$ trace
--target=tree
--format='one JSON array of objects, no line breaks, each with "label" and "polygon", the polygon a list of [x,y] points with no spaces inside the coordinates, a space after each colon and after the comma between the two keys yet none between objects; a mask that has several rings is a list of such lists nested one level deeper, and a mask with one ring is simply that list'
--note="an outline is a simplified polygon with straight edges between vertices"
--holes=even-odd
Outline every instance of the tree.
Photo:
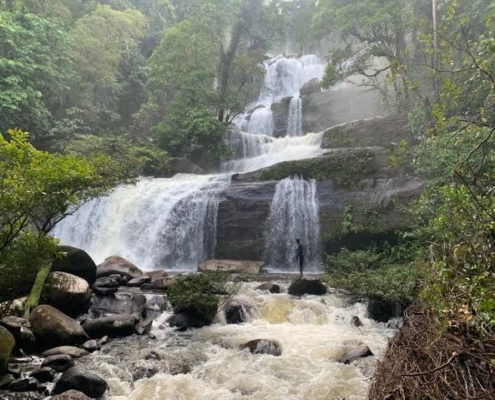
[{"label": "tree", "polygon": [[19,10],[10,12],[0,11],[0,113],[2,117],[0,121],[0,130],[4,131],[12,126],[35,132],[32,139],[39,139],[48,134],[54,115],[62,106],[62,100],[68,91],[68,82],[72,74],[72,64],[68,54],[70,42],[68,36],[57,22]]},{"label": "tree", "polygon": [[27,134],[17,130],[10,130],[7,136],[0,135],[0,266],[1,282],[11,282],[10,274],[23,278],[27,271],[37,275],[30,297],[25,305],[27,314],[37,305],[43,284],[50,270],[53,257],[58,255],[58,242],[48,235],[55,225],[78,209],[84,203],[106,193],[120,183],[129,181],[128,172],[107,156],[100,155],[92,158],[79,158],[74,155],[54,155],[36,150],[28,141]]}]

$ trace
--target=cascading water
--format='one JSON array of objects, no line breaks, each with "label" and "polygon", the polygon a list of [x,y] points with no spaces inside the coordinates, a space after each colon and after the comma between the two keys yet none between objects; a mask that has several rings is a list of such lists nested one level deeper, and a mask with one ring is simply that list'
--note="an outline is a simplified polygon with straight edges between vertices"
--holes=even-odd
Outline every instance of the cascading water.
[{"label": "cascading water", "polygon": [[273,116],[271,110],[264,108],[259,108],[254,111],[251,115],[248,126],[248,133],[253,134],[260,134],[269,136],[273,136],[274,125]]},{"label": "cascading water", "polygon": [[126,186],[120,187],[107,197],[94,200],[82,206],[76,213],[59,224],[54,232],[66,244],[85,249],[97,262],[101,262],[110,255],[117,254],[135,263],[144,269],[196,270],[199,263],[212,256],[216,235],[216,219],[218,203],[218,192],[229,185],[228,176],[208,176],[178,175],[171,179],[143,179],[134,186]]},{"label": "cascading water", "polygon": [[318,271],[321,265],[320,232],[316,180],[305,180],[297,176],[284,179],[277,184],[271,207],[265,235],[265,259],[268,265],[278,271],[292,271],[297,270],[295,259],[296,239],[299,238],[304,248],[305,264],[305,271]]},{"label": "cascading water", "polygon": [[290,102],[289,111],[288,128],[287,132],[288,136],[300,136],[303,134],[302,119],[302,100],[298,97],[293,97]]},{"label": "cascading water", "polygon": [[[298,299],[286,294],[287,284],[280,282],[284,293],[274,294],[255,289],[260,283],[243,283],[239,294],[250,299],[255,308],[249,321],[240,325],[226,325],[219,316],[214,325],[184,333],[175,332],[163,324],[170,314],[166,313],[154,323],[152,333],[158,340],[134,336],[128,339],[115,340],[101,350],[79,360],[87,369],[105,377],[109,385],[108,400],[287,400],[366,400],[369,381],[393,331],[383,324],[367,319],[365,303],[352,304],[343,296],[328,294],[322,297],[308,296]],[[261,338],[276,340],[281,344],[282,355],[278,357],[267,355],[251,355],[247,349],[242,350],[241,345],[251,340]],[[346,351],[363,344],[369,346],[375,356],[358,360],[349,365],[338,362]],[[363,325],[358,328],[351,324],[352,316],[358,316]]]}]

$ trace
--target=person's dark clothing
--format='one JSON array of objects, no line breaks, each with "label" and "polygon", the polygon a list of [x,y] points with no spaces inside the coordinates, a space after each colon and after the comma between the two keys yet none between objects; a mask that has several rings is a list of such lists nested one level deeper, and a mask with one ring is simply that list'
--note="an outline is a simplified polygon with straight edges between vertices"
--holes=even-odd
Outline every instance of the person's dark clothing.
[{"label": "person's dark clothing", "polygon": [[296,258],[298,262],[301,275],[302,275],[303,271],[304,259],[304,253],[302,244],[298,243],[297,245],[296,254]]}]

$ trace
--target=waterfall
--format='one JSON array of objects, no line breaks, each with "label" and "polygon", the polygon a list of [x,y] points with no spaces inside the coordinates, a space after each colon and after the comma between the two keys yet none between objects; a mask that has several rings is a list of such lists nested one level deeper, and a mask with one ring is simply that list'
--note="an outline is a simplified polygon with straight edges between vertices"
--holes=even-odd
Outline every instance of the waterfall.
[{"label": "waterfall", "polygon": [[290,102],[289,111],[288,127],[287,134],[290,136],[300,136],[303,134],[302,123],[302,100],[298,97],[293,97]]},{"label": "waterfall", "polygon": [[251,115],[248,126],[248,133],[255,134],[261,134],[269,136],[273,136],[274,126],[273,116],[271,110],[267,108],[257,108]]},{"label": "waterfall", "polygon": [[226,176],[213,177],[209,176],[178,175],[171,179],[143,179],[134,186],[121,186],[108,196],[94,200],[84,205],[72,216],[67,218],[56,227],[54,234],[62,238],[65,244],[85,249],[99,263],[112,254],[116,254],[126,258],[143,269],[196,270],[198,264],[213,256],[216,237],[216,219],[218,204],[218,191],[230,184]]},{"label": "waterfall", "polygon": [[265,234],[265,259],[269,266],[277,270],[288,271],[297,271],[295,259],[296,239],[299,238],[304,248],[305,258],[305,271],[318,271],[321,265],[320,244],[319,204],[317,198],[316,180],[305,180],[297,176],[284,179],[276,185],[275,194],[271,206]]}]

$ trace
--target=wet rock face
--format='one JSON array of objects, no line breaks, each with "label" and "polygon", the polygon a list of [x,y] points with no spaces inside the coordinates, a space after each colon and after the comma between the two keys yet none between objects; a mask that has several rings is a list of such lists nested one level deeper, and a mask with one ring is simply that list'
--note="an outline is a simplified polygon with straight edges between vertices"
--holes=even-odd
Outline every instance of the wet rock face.
[{"label": "wet rock face", "polygon": [[327,293],[327,287],[319,280],[313,279],[299,278],[292,282],[288,290],[288,294],[296,296],[302,296],[306,294],[313,295],[323,295]]},{"label": "wet rock face", "polygon": [[43,290],[42,296],[48,304],[52,305],[61,311],[74,316],[84,313],[89,308],[92,292],[88,283],[85,279],[79,277],[65,272],[52,272],[48,278]]},{"label": "wet rock face", "polygon": [[31,313],[29,321],[39,344],[46,348],[51,348],[66,345],[78,345],[86,342],[89,338],[85,331],[78,322],[53,307],[46,305],[40,305]]},{"label": "wet rock face", "polygon": [[231,300],[226,304],[224,309],[225,317],[227,324],[238,324],[248,322],[249,316],[255,308],[255,306],[251,300],[247,298],[243,298],[239,297]]},{"label": "wet rock face", "polygon": [[89,255],[84,251],[80,249],[69,246],[61,246],[61,250],[67,254],[67,257],[54,260],[53,264],[52,271],[59,271],[64,272],[83,278],[91,285],[96,279],[96,265]]},{"label": "wet rock face", "polygon": [[304,84],[300,90],[300,95],[303,96],[307,96],[312,94],[313,93],[317,93],[321,92],[321,82],[318,78],[314,78],[309,81],[305,83]]},{"label": "wet rock face", "polygon": [[87,371],[81,367],[76,366],[66,370],[53,389],[53,394],[60,394],[70,390],[77,390],[92,398],[99,398],[105,393],[108,387],[107,382],[97,375],[91,372]]},{"label": "wet rock face", "polygon": [[273,135],[276,137],[281,137],[286,136],[288,128],[288,124],[289,110],[290,105],[291,97],[285,97],[278,103],[273,103],[271,107],[273,117],[274,125],[274,130]]}]

